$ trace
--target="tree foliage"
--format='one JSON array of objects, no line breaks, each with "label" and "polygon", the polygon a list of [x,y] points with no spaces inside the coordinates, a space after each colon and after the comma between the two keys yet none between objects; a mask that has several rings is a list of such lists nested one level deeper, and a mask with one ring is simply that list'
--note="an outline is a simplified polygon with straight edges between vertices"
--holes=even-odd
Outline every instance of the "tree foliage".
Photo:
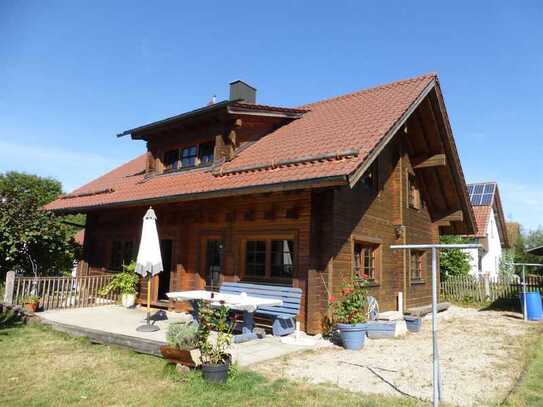
[{"label": "tree foliage", "polygon": [[[526,253],[526,250],[536,247],[543,246],[543,227],[539,227],[538,229],[526,231],[521,226],[521,233],[513,249],[514,253],[514,261],[517,263],[532,263],[539,264],[543,263],[543,256],[538,256]],[[538,270],[530,270],[538,273],[543,274],[543,268],[539,268]]]},{"label": "tree foliage", "polygon": [[70,269],[78,247],[71,238],[73,229],[62,223],[62,218],[56,216],[52,213],[43,210],[42,206],[58,197],[62,191],[60,182],[50,178],[42,178],[37,176],[14,172],[0,174],[0,277],[3,281],[6,271],[17,269],[31,275],[50,275],[59,273]]},{"label": "tree foliage", "polygon": [[[468,253],[460,249],[449,249],[440,251],[440,276],[443,281],[449,276],[469,275],[470,267],[471,255]],[[467,239],[459,236],[449,236],[441,236],[441,243],[446,244],[462,244],[469,243]]]}]

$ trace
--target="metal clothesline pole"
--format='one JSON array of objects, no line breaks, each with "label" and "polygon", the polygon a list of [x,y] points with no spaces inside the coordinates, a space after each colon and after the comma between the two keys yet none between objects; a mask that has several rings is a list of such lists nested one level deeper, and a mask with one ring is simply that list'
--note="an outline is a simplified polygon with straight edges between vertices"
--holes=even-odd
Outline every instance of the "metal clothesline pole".
[{"label": "metal clothesline pole", "polygon": [[481,248],[481,244],[411,244],[409,245],[391,245],[390,248],[394,250],[431,250],[432,254],[432,329],[433,365],[433,377],[432,381],[433,389],[433,394],[432,403],[434,407],[438,405],[442,400],[442,383],[439,362],[439,352],[437,338],[438,325],[437,318],[437,299],[438,295],[437,286],[437,258],[438,250],[455,249],[468,249]]}]

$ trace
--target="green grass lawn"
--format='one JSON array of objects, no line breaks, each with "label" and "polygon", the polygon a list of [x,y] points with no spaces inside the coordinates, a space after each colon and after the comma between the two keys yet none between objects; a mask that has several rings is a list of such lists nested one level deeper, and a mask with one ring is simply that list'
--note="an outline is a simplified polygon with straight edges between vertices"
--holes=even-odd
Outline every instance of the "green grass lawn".
[{"label": "green grass lawn", "polygon": [[522,376],[518,384],[504,405],[509,406],[521,407],[526,406],[543,406],[543,338],[540,338],[536,344],[534,350],[528,356],[528,363],[526,371]]},{"label": "green grass lawn", "polygon": [[197,372],[182,377],[177,374],[174,367],[159,358],[139,354],[120,348],[92,344],[82,338],[73,338],[37,324],[29,324],[0,329],[0,363],[2,375],[0,382],[0,405],[19,406],[51,406],[71,404],[99,406],[108,405],[166,406],[170,405],[205,406],[213,405],[230,406],[262,406],[277,405],[300,406],[411,406],[423,404],[410,400],[359,395],[339,390],[332,387],[318,386],[280,381],[270,381],[259,375],[248,371],[235,371],[227,385],[212,385],[205,383]]}]

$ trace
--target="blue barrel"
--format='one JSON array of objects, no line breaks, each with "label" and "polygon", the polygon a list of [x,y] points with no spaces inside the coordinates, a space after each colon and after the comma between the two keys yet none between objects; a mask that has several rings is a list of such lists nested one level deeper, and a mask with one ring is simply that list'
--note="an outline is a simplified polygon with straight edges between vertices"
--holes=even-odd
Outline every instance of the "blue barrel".
[{"label": "blue barrel", "polygon": [[[538,321],[543,319],[543,307],[540,293],[537,291],[530,292],[525,292],[526,297],[526,301],[527,315],[528,320]],[[524,312],[524,303],[523,292],[520,295],[521,306]]]}]

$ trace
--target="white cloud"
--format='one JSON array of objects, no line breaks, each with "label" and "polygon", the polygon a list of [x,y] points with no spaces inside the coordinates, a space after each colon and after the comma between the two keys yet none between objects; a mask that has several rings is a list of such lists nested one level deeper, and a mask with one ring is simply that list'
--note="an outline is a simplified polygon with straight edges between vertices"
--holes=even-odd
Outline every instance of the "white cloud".
[{"label": "white cloud", "polygon": [[0,140],[0,172],[13,170],[31,173],[38,175],[54,177],[62,182],[64,191],[70,191],[118,166],[123,161],[96,154],[69,150],[55,147],[20,144]]}]

